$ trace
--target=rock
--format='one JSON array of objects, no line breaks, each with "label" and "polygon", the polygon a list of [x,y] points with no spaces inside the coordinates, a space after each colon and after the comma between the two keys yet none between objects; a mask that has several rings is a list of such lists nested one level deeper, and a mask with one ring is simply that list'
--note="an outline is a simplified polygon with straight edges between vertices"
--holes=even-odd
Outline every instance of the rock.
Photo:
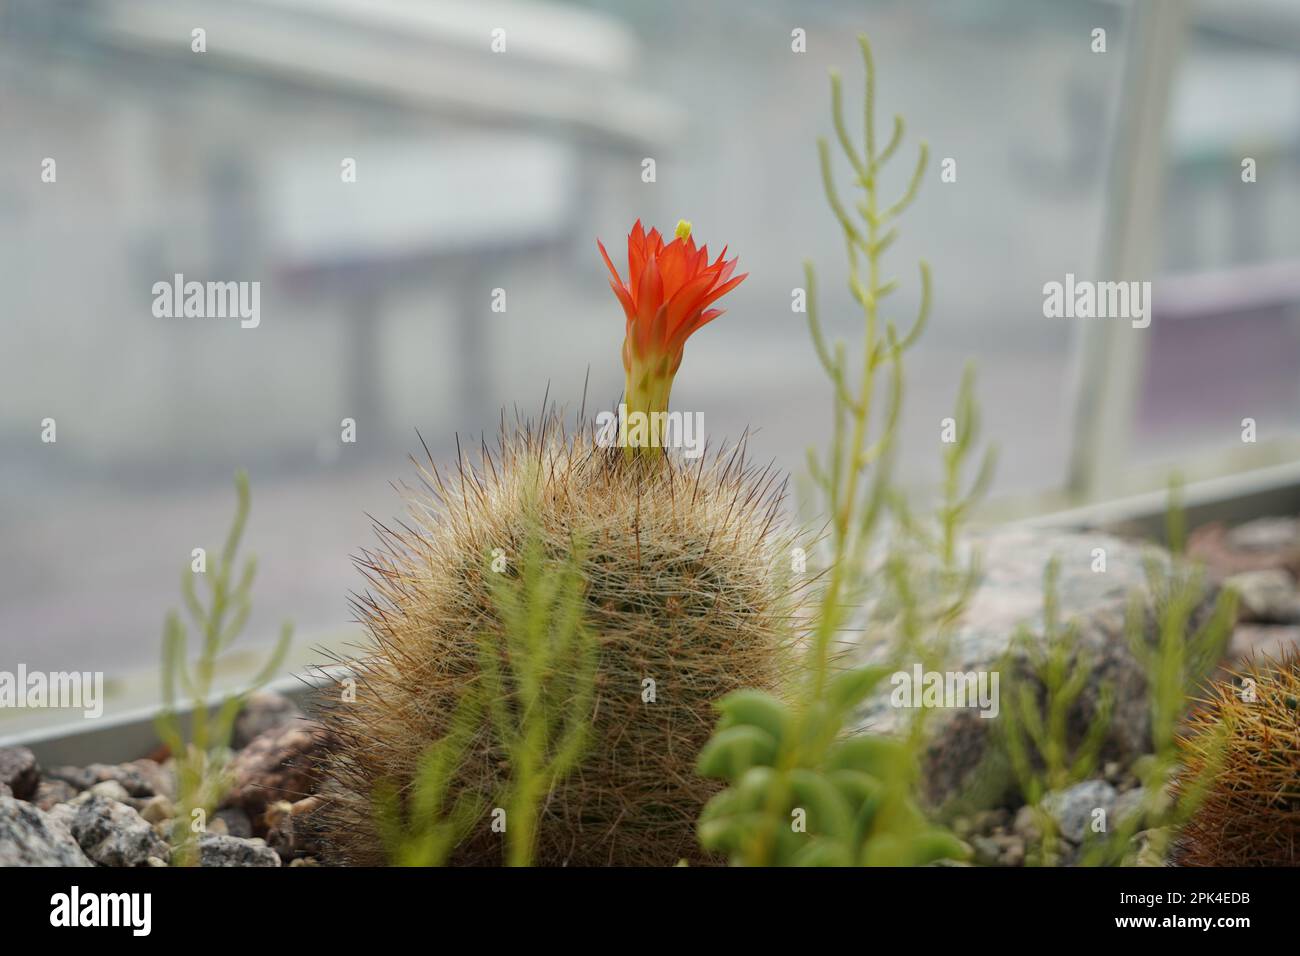
[{"label": "rock", "polygon": [[1018,840],[1006,847],[1000,860],[1001,864],[1005,866],[1023,866],[1026,856],[1026,848],[1023,840]]},{"label": "rock", "polygon": [[234,783],[227,802],[244,810],[256,821],[269,803],[279,800],[293,801],[311,794],[315,780],[315,769],[324,750],[328,745],[328,734],[317,722],[300,719],[291,724],[269,730],[260,735],[234,757],[230,769]]},{"label": "rock", "polygon": [[975,862],[979,865],[989,866],[996,865],[1003,849],[990,837],[978,835],[972,838],[970,842],[974,850]]},{"label": "rock", "polygon": [[82,850],[66,825],[54,819],[34,804],[11,797],[0,797],[0,867],[41,866],[89,867],[93,865]]},{"label": "rock", "polygon": [[1254,623],[1293,623],[1300,620],[1300,598],[1296,592],[1295,581],[1287,571],[1275,569],[1265,569],[1244,572],[1228,577],[1223,583],[1237,592],[1239,596],[1239,620]]},{"label": "rock", "polygon": [[1300,528],[1294,518],[1260,518],[1230,529],[1218,522],[1199,527],[1189,536],[1187,548],[1189,556],[1205,565],[1213,577],[1220,579],[1244,572],[1272,569],[1283,569],[1295,576],[1300,570]]},{"label": "rock", "polygon": [[35,793],[40,781],[40,768],[32,751],[24,747],[0,747],[0,783],[7,786],[14,798],[25,800],[30,800]]},{"label": "rock", "polygon": [[157,824],[172,819],[175,815],[175,809],[169,798],[165,796],[156,796],[148,800],[139,812],[142,818],[152,824]]},{"label": "rock", "polygon": [[47,769],[44,774],[45,778],[66,783],[79,791],[86,790],[102,780],[89,768],[85,768],[69,766],[61,766]]},{"label": "rock", "polygon": [[1266,657],[1277,660],[1282,658],[1287,652],[1300,650],[1300,626],[1278,626],[1240,624],[1234,629],[1224,659],[1235,664],[1254,657]]},{"label": "rock", "polygon": [[[1144,570],[1148,554],[1166,568],[1169,556],[1158,548],[1131,543],[1103,533],[1013,527],[974,540],[980,554],[980,579],[950,638],[946,670],[986,677],[988,690],[997,674],[999,718],[983,717],[977,707],[936,709],[927,715],[927,744],[922,756],[923,797],[932,807],[984,785],[977,776],[996,749],[989,746],[1014,682],[1033,680],[1025,650],[1015,636],[1024,624],[1032,634],[1042,634],[1043,573],[1051,558],[1059,559],[1058,595],[1060,623],[1078,622],[1075,648],[1087,656],[1089,681],[1067,714],[1067,737],[1071,747],[1080,744],[1097,711],[1103,684],[1114,692],[1114,711],[1099,757],[1127,766],[1149,748],[1150,720],[1144,672],[1130,650],[1125,621],[1131,592],[1141,594],[1146,602],[1146,637],[1155,642],[1155,622]],[[886,681],[860,713],[863,729],[887,732],[902,729],[910,711],[890,705],[891,682]],[[862,648],[859,660],[867,664],[888,661],[891,649],[886,639]],[[1193,619],[1198,624],[1207,613],[1213,595],[1212,586]],[[1105,572],[1092,571],[1097,548],[1105,550]],[[990,804],[1008,794],[991,794]],[[1002,673],[1009,652],[1010,670]],[[1006,780],[993,782],[1005,788]]]},{"label": "rock", "polygon": [[303,857],[292,860],[288,865],[291,867],[318,867],[321,865],[318,859],[314,857]]},{"label": "rock", "polygon": [[168,867],[169,863],[165,860],[158,857],[152,857],[152,856],[146,859],[146,866],[151,867]]},{"label": "rock", "polygon": [[1300,549],[1300,525],[1294,517],[1264,517],[1248,521],[1237,526],[1228,531],[1224,538],[1226,545],[1244,552],[1259,554]]},{"label": "rock", "polygon": [[79,790],[87,790],[104,781],[115,781],[123,786],[130,797],[151,797],[157,795],[174,796],[174,783],[170,773],[153,760],[142,759],[118,765],[93,764],[83,768],[75,767],[57,767],[46,772],[46,777],[67,782]]},{"label": "rock", "polygon": [[285,800],[268,804],[263,816],[267,842],[283,859],[291,859],[294,854],[294,832],[292,812],[293,804]]},{"label": "rock", "polygon": [[123,784],[133,797],[151,797],[159,795],[176,798],[175,778],[171,772],[155,761],[148,759],[141,759],[117,766],[119,774],[113,778]]},{"label": "rock", "polygon": [[89,793],[122,803],[128,803],[131,799],[130,795],[122,784],[114,780],[104,780],[89,788]]},{"label": "rock", "polygon": [[293,803],[292,811],[293,817],[302,817],[310,815],[324,805],[324,800],[318,796],[312,796],[304,798]]},{"label": "rock", "polygon": [[227,835],[219,835],[208,833],[199,837],[199,865],[205,867],[278,867],[282,865],[280,857],[260,839],[248,839]]},{"label": "rock", "polygon": [[48,817],[70,833],[72,824],[81,805],[68,800],[67,802],[56,804],[47,811]]},{"label": "rock", "polygon": [[248,814],[238,807],[233,807],[220,810],[215,814],[214,822],[219,821],[224,825],[228,834],[235,837],[248,839],[254,836],[253,826]]},{"label": "rock", "polygon": [[1023,865],[1026,853],[1025,840],[1020,836],[1003,832],[995,832],[992,836],[987,838],[990,842],[991,847],[997,851],[994,860],[995,865],[1008,866],[1018,866]]},{"label": "rock", "polygon": [[1035,842],[1041,838],[1041,834],[1034,808],[1026,804],[1017,811],[1013,825],[1013,831],[1029,842]]},{"label": "rock", "polygon": [[0,797],[13,797],[13,793],[10,787],[6,784],[0,784]]},{"label": "rock", "polygon": [[293,701],[283,695],[267,691],[259,691],[250,696],[234,725],[231,747],[236,750],[241,750],[263,733],[289,725],[303,716],[300,710]]},{"label": "rock", "polygon": [[1124,864],[1141,867],[1162,867],[1166,865],[1165,853],[1159,848],[1167,844],[1169,837],[1167,830],[1163,829],[1152,829],[1137,833],[1131,840],[1129,857]]},{"label": "rock", "polygon": [[75,787],[61,780],[42,779],[31,801],[43,810],[49,810],[57,804],[66,802],[76,797],[78,792]]},{"label": "rock", "polygon": [[1132,817],[1136,818],[1132,821],[1140,828],[1142,821],[1138,815],[1142,810],[1145,799],[1145,789],[1141,787],[1136,788],[1120,793],[1115,801],[1113,809],[1110,815],[1113,819],[1115,827],[1121,826]]},{"label": "rock", "polygon": [[90,859],[103,866],[130,867],[143,865],[150,856],[166,859],[169,855],[168,845],[140,815],[137,811],[128,805],[92,794],[77,810],[71,826],[73,836]]},{"label": "rock", "polygon": [[1081,844],[1092,830],[1095,809],[1105,810],[1107,828],[1113,819],[1117,793],[1113,786],[1101,780],[1088,780],[1077,784],[1065,790],[1047,794],[1043,800],[1043,807],[1057,823],[1061,836],[1077,846]]},{"label": "rock", "polygon": [[975,831],[985,833],[990,833],[1010,822],[1010,815],[1007,810],[999,808],[980,810],[974,815],[973,824]]},{"label": "rock", "polygon": [[298,855],[314,852],[320,848],[315,843],[313,827],[304,824],[307,818],[322,805],[323,801],[314,795],[295,802],[279,801],[268,805],[263,815],[267,843],[285,860],[290,860]]},{"label": "rock", "polygon": [[322,849],[319,821],[313,816],[326,802],[319,796],[312,796],[293,802],[291,814],[293,826],[293,836],[292,851],[297,854],[318,854]]}]

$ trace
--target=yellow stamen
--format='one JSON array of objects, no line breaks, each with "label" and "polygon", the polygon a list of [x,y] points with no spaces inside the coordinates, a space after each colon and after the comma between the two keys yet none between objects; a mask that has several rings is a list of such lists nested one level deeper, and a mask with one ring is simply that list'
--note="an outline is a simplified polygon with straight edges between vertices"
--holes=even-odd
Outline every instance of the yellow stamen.
[{"label": "yellow stamen", "polygon": [[691,223],[685,220],[679,220],[675,232],[676,239],[684,240],[690,237],[692,228]]}]

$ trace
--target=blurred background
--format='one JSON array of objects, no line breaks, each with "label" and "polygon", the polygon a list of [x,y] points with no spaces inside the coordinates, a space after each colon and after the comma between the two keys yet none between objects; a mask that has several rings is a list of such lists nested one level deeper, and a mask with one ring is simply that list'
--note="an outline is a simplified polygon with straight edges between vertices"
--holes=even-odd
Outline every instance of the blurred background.
[{"label": "blurred background", "polygon": [[[0,668],[103,670],[153,693],[162,621],[194,547],[218,548],[233,508],[233,472],[248,468],[254,495],[246,546],[261,560],[246,645],[269,641],[284,617],[298,625],[293,668],[352,634],[346,592],[362,584],[348,557],[372,542],[368,513],[384,520],[402,509],[390,482],[412,478],[418,428],[437,459],[453,456],[456,436],[492,435],[503,408],[535,414],[546,392],[575,412],[589,374],[588,409],[613,407],[622,388],[622,316],[595,248],[599,236],[617,260],[635,218],[669,231],[683,217],[714,250],[727,243],[751,278],[727,298],[728,315],[693,338],[673,393],[675,407],[700,411],[715,441],[750,429],[753,456],[798,473],[806,446],[829,435],[828,390],[791,297],[806,257],[818,264],[824,320],[838,334],[855,334],[840,233],[822,197],[814,138],[830,134],[828,67],[843,69],[850,118],[860,115],[859,30],[872,37],[883,135],[894,111],[906,115],[909,134],[884,188],[903,189],[920,139],[930,143],[931,167],[892,253],[896,318],[908,323],[918,301],[917,259],[929,259],[936,279],[933,319],[910,364],[901,474],[920,488],[937,477],[939,420],[950,411],[964,360],[977,362],[984,434],[1001,448],[992,513],[1009,517],[1157,487],[1173,464],[1192,477],[1228,474],[1300,459],[1300,0],[1153,1],[1145,23],[1123,1],[1002,0],[0,0]],[[1043,285],[1066,275],[1155,279],[1154,324],[1141,332],[1043,317]],[[178,273],[190,280],[260,281],[262,322],[154,317],[152,285]],[[1242,445],[1242,418],[1257,420],[1258,443]],[[957,182],[941,183],[938,163],[956,158]],[[1242,157],[1256,159],[1258,182],[1242,183]],[[42,419],[57,420],[57,443],[41,442]],[[342,419],[356,420],[356,444],[340,442]],[[192,52],[192,29],[205,29],[207,53]],[[806,31],[806,53],[792,52],[792,30]],[[57,182],[42,182],[44,159],[56,160]],[[645,157],[656,160],[656,182],[641,181]],[[493,289],[505,289],[506,311],[492,311]],[[1096,28],[1106,30],[1106,53],[1092,52]]]}]

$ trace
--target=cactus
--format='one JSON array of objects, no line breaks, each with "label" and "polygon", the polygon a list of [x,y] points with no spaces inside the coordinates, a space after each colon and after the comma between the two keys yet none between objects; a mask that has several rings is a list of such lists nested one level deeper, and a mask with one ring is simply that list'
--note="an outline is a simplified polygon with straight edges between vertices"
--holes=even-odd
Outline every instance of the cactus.
[{"label": "cactus", "polygon": [[[341,743],[327,765],[326,836],[345,861],[383,863],[384,847],[371,810],[395,791],[409,805],[451,807],[427,857],[455,864],[661,864],[708,859],[694,843],[695,818],[719,785],[694,775],[694,761],[709,735],[714,702],[742,687],[779,689],[791,639],[790,619],[801,591],[776,569],[787,560],[778,518],[784,489],[774,473],[745,465],[743,445],[689,462],[674,453],[629,457],[621,449],[601,447],[590,424],[569,436],[553,413],[539,423],[503,430],[495,452],[483,446],[476,463],[464,454],[446,475],[430,460],[420,468],[425,490],[410,492],[411,520],[376,530],[383,544],[359,559],[371,588],[354,603],[369,632],[368,653],[352,663],[357,676],[355,700],[333,700],[324,716]],[[560,568],[572,561],[582,580],[580,628],[595,640],[594,691],[586,704],[567,683],[547,692],[558,717],[549,723],[554,766],[522,742],[545,695],[531,697],[519,679],[521,617],[533,567]],[[582,709],[581,755],[563,726],[575,705]],[[528,806],[535,806],[535,829],[516,852],[511,827],[529,826]],[[496,808],[506,809],[504,834],[492,825]],[[438,759],[432,788],[417,783]],[[445,740],[441,759],[429,745]],[[525,590],[502,589],[504,578]]]},{"label": "cactus", "polygon": [[[499,824],[506,824],[507,860],[516,867],[532,862],[540,803],[553,781],[566,777],[584,754],[595,684],[596,644],[584,622],[580,545],[560,562],[547,560],[536,524],[530,523],[517,574],[491,575],[493,609],[501,624],[500,634],[479,631],[480,680],[462,692],[447,733],[426,749],[412,784],[409,813],[394,781],[383,780],[376,788],[377,820],[390,860],[398,865],[441,866],[460,842],[470,835],[489,807],[485,796],[465,787],[452,794],[456,776],[487,713],[504,748],[504,758],[512,773],[499,794],[502,806],[491,808]],[[505,706],[513,695],[518,706]]]},{"label": "cactus", "polygon": [[1179,740],[1185,766],[1175,785],[1179,794],[1196,787],[1197,806],[1179,835],[1174,848],[1174,862],[1189,866],[1294,866],[1300,864],[1300,655],[1293,651],[1279,660],[1260,659],[1225,679],[1211,683],[1199,709],[1190,720],[1188,734]]}]

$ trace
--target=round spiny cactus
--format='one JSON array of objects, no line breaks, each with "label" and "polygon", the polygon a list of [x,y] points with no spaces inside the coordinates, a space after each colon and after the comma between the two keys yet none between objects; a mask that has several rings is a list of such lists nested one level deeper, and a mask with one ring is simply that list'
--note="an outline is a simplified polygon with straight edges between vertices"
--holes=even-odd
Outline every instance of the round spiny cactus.
[{"label": "round spiny cactus", "polygon": [[1187,761],[1179,789],[1205,787],[1201,802],[1180,835],[1174,861],[1187,866],[1292,866],[1300,864],[1300,655],[1292,652],[1279,661],[1261,660],[1224,681],[1212,683],[1205,707],[1192,718],[1192,732],[1182,741]]},{"label": "round spiny cactus", "polygon": [[[687,338],[722,313],[714,304],[746,277],[733,275],[737,261],[696,246],[689,223],[680,222],[671,241],[637,222],[627,238],[627,281],[598,242],[626,322],[622,357],[627,386],[619,409],[621,448],[612,448],[588,426],[569,438],[554,415],[502,434],[498,452],[473,463],[462,454],[447,481],[430,462],[422,475],[428,494],[413,494],[412,523],[377,530],[385,546],[362,557],[373,589],[355,602],[373,644],[356,669],[356,697],[330,708],[326,719],[340,745],[329,760],[334,796],[326,811],[327,836],[345,859],[372,864],[389,855],[403,862],[590,864],[667,864],[700,856],[694,836],[698,813],[719,786],[695,774],[695,759],[712,732],[715,703],[738,688],[779,689],[786,664],[797,591],[778,570],[777,518],[784,491],[773,472],[748,468],[742,446],[697,462],[665,451],[668,401]],[[404,819],[423,829],[412,840]]]},{"label": "round spiny cactus", "polygon": [[[596,642],[596,662],[582,757],[540,798],[533,859],[539,864],[664,864],[703,859],[694,835],[699,812],[721,785],[697,775],[693,766],[716,721],[715,702],[739,688],[779,689],[789,659],[791,624],[801,587],[787,576],[788,541],[777,538],[783,487],[774,473],[745,465],[743,446],[690,461],[672,454],[628,459],[622,449],[602,447],[592,427],[568,437],[552,415],[539,427],[523,426],[502,434],[498,449],[443,475],[430,461],[421,471],[426,491],[410,492],[411,518],[397,529],[376,528],[384,547],[361,555],[371,589],[354,602],[370,635],[369,653],[356,662],[356,700],[331,704],[325,717],[340,745],[329,761],[333,797],[325,811],[327,837],[344,861],[371,864],[385,861],[374,815],[377,788],[391,783],[413,803],[414,778],[429,745],[449,735],[466,688],[482,685],[482,641],[507,646],[492,579],[511,575],[531,533],[550,559],[564,560],[576,550],[585,627]],[[454,864],[495,864],[503,861],[503,839],[490,822],[511,771],[504,743],[486,714],[466,734],[446,800],[469,796],[474,819],[447,859]],[[496,702],[517,710],[518,700]]]}]

